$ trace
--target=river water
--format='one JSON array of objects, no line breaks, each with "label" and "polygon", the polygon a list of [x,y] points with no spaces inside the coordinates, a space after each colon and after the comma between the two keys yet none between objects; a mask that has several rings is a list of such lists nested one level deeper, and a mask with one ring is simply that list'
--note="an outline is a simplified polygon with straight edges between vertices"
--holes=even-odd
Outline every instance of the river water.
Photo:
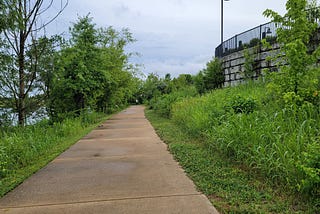
[{"label": "river water", "polygon": [[[0,126],[3,125],[12,125],[14,126],[18,124],[18,114],[13,112],[12,109],[4,108],[0,108]],[[30,115],[27,116],[26,121],[26,125],[31,125],[35,124],[40,121],[44,119],[49,119],[48,114],[45,108],[43,107]]]}]

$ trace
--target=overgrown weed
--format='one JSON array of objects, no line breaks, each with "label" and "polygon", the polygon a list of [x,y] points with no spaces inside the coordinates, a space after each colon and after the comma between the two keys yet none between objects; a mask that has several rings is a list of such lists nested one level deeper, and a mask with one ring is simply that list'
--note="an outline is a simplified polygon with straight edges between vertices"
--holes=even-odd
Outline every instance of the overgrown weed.
[{"label": "overgrown weed", "polygon": [[307,202],[286,190],[283,186],[274,184],[260,174],[258,174],[248,166],[234,162],[217,150],[209,149],[210,144],[203,144],[204,139],[189,132],[184,128],[171,120],[160,116],[152,110],[147,110],[146,114],[159,135],[168,145],[169,149],[184,169],[188,175],[195,183],[198,189],[207,195],[207,196],[220,213],[316,213],[316,208],[313,202]]}]

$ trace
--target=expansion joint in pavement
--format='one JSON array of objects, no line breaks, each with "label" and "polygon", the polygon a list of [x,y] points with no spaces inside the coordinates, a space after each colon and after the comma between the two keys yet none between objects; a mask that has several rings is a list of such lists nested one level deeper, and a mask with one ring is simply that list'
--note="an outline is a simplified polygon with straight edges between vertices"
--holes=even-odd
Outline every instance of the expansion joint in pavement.
[{"label": "expansion joint in pavement", "polygon": [[25,208],[44,207],[53,206],[65,205],[84,204],[94,203],[101,202],[123,201],[147,199],[168,198],[181,197],[195,196],[199,196],[203,194],[200,193],[193,193],[189,194],[183,194],[163,195],[148,196],[132,197],[117,198],[109,199],[94,200],[80,201],[63,203],[49,203],[45,204],[29,205],[19,206],[1,207],[0,210],[10,209]]}]

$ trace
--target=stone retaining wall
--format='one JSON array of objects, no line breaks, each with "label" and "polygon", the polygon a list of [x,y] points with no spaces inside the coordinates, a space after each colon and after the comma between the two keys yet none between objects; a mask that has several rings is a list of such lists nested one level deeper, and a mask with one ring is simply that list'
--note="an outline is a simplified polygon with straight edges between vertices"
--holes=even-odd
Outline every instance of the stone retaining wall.
[{"label": "stone retaining wall", "polygon": [[[235,52],[221,58],[222,60],[222,65],[225,77],[225,81],[224,85],[225,87],[232,86],[236,85],[244,81],[244,65],[246,60],[245,57],[245,50],[240,50],[242,51]],[[275,55],[279,53],[279,45],[274,44],[271,49],[268,49],[260,47],[255,47],[247,49],[250,55],[254,60],[253,66],[254,70],[254,75],[253,73],[252,79],[257,79],[262,73],[263,69],[267,69],[276,70],[276,63],[272,61],[272,62],[267,58]]]}]

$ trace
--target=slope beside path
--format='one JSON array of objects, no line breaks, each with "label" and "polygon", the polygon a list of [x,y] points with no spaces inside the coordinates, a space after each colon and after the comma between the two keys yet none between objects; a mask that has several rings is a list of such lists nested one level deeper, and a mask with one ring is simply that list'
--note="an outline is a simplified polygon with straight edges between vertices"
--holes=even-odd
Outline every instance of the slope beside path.
[{"label": "slope beside path", "polygon": [[197,191],[194,185],[169,153],[165,144],[161,141],[144,115],[144,106],[132,106],[111,118],[84,137],[42,169],[28,179],[15,189],[0,199],[0,213],[12,214],[21,213],[25,214],[50,213],[75,213],[79,214],[84,213],[141,214],[145,213],[160,214],[180,213],[187,214],[210,214],[218,213],[205,196]]}]

